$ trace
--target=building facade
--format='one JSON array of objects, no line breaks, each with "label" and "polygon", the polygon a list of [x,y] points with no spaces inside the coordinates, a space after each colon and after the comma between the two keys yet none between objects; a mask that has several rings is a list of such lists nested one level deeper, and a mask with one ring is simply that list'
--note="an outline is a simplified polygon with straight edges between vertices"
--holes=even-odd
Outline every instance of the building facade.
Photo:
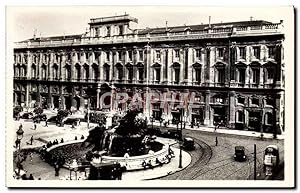
[{"label": "building facade", "polygon": [[[117,16],[91,19],[89,32],[78,35],[34,38],[16,43],[14,50],[14,105],[20,105],[26,107],[33,107],[36,103],[44,108],[65,108],[73,111],[84,112],[88,103],[91,109],[102,111],[124,111],[128,109],[138,93],[144,114],[157,120],[161,118],[176,123],[182,114],[188,124],[197,124],[211,126],[221,123],[231,128],[243,130],[250,130],[281,133],[284,129],[284,70],[282,21],[275,23],[264,21],[246,21],[226,23],[207,24],[159,28],[131,29],[130,24],[138,20],[128,15]],[[126,102],[121,102],[118,93],[124,93],[128,95]],[[193,95],[193,102],[185,101],[182,95],[189,96]],[[112,93],[103,100],[104,93]]]}]

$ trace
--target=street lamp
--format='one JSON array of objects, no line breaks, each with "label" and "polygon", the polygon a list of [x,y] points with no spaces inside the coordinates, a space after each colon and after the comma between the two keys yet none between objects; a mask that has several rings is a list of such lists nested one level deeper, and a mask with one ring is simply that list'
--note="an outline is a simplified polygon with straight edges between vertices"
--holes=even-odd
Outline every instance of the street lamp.
[{"label": "street lamp", "polygon": [[18,170],[18,175],[20,175],[20,156],[21,150],[20,145],[21,147],[21,141],[23,137],[24,132],[22,128],[21,127],[17,130],[16,135],[17,133],[17,144],[15,144],[19,146],[15,148],[18,148],[18,160],[17,164]]},{"label": "street lamp", "polygon": [[85,101],[85,105],[87,105],[87,129],[89,130],[90,116],[90,107],[89,106],[90,102],[90,98],[89,98]]}]

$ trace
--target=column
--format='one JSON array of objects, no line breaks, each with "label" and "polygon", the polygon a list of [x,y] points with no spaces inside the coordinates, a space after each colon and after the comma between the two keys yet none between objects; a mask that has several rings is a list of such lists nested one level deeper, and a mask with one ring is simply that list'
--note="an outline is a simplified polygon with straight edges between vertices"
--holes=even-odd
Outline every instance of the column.
[{"label": "column", "polygon": [[210,103],[209,105],[210,101],[210,92],[208,89],[205,93],[205,111],[204,124],[205,126],[209,126],[210,124]]},{"label": "column", "polygon": [[152,82],[153,78],[152,73],[149,71],[151,71],[150,67],[151,63],[151,57],[152,53],[151,52],[151,48],[150,46],[146,46],[146,64],[144,65],[145,67],[144,71],[146,82],[147,80],[147,85],[150,81],[151,80]]},{"label": "column", "polygon": [[73,50],[71,54],[72,54],[71,61],[71,80],[73,80],[77,77],[73,77],[75,76],[75,71],[74,73],[75,67],[75,65],[78,59],[78,54],[80,53],[78,53]]},{"label": "column", "polygon": [[215,83],[215,72],[214,74],[215,70],[214,64],[215,58],[215,49],[214,47],[210,47],[209,50],[209,54],[208,58],[209,64],[208,63],[209,73],[209,81],[210,85],[211,83]]},{"label": "column", "polygon": [[109,51],[109,55],[110,67],[110,77],[111,81],[114,81],[116,79],[115,76],[115,64],[113,59],[114,57],[113,56],[113,52],[111,51]]},{"label": "column", "polygon": [[260,73],[259,76],[260,74],[259,79],[259,88],[263,88],[264,84],[264,70],[263,66],[260,66],[259,69]]},{"label": "column", "polygon": [[98,108],[99,110],[100,106],[100,91],[101,93],[100,86],[102,85],[98,84],[97,86],[96,93],[96,102],[97,100],[96,104],[96,108]]},{"label": "column", "polygon": [[28,80],[31,76],[31,71],[32,59],[32,55],[28,50],[27,52],[27,56],[24,57],[27,57],[27,62],[26,66],[27,64],[27,70],[26,68],[27,73],[26,76]]},{"label": "column", "polygon": [[185,70],[184,66],[185,66],[184,60],[185,52],[184,54],[185,50],[184,49],[180,49],[179,58],[180,56],[179,61],[180,67],[180,71],[179,84],[184,81],[184,77],[185,78],[184,76],[185,74],[184,70]]},{"label": "column", "polygon": [[104,76],[103,78],[104,72],[103,66],[105,62],[104,61],[104,57],[103,59],[104,55],[104,52],[100,49],[102,48],[98,48],[98,52],[99,54],[97,59],[98,61],[99,66],[99,70],[100,76],[99,74],[100,82],[103,82],[104,80]]},{"label": "column", "polygon": [[166,84],[168,84],[168,74],[169,58],[169,51],[168,46],[165,50],[165,54],[164,61],[162,64],[163,64],[163,69],[162,67],[163,71],[163,82]]},{"label": "column", "polygon": [[229,120],[228,124],[230,125],[227,125],[231,128],[234,128],[235,126],[235,103],[236,95],[235,91],[230,91],[229,94],[229,110],[228,115],[229,115],[228,119],[229,117],[228,122]]}]

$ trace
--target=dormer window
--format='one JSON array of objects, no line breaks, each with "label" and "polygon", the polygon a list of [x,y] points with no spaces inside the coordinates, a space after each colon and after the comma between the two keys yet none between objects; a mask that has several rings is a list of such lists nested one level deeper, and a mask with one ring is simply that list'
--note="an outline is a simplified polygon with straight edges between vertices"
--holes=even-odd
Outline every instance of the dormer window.
[{"label": "dormer window", "polygon": [[123,35],[124,31],[123,33],[123,26],[121,25],[117,28],[119,28],[119,35]]},{"label": "dormer window", "polygon": [[111,36],[111,29],[109,25],[107,28],[107,36]]}]

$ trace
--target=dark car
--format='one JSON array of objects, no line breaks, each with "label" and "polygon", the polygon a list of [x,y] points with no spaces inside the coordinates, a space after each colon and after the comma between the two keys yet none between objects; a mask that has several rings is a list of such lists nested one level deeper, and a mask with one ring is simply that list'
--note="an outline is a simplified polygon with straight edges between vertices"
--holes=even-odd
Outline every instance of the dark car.
[{"label": "dark car", "polygon": [[235,149],[234,160],[237,161],[245,161],[246,159],[245,150],[244,146],[236,146]]},{"label": "dark car", "polygon": [[37,120],[42,121],[46,121],[47,120],[47,116],[44,114],[41,114],[37,115],[32,118],[34,122],[35,121],[39,121]]},{"label": "dark car", "polygon": [[29,112],[25,112],[20,118],[25,119],[31,119],[33,117],[33,113]]},{"label": "dark car", "polygon": [[63,121],[63,124],[69,125],[73,125],[74,123],[74,126],[77,126],[79,122],[79,118],[67,118],[67,119]]},{"label": "dark car", "polygon": [[169,129],[166,131],[162,131],[161,136],[164,137],[168,138],[177,139],[180,137],[180,131],[176,129]]},{"label": "dark car", "polygon": [[48,124],[49,123],[56,123],[57,121],[57,116],[53,116],[47,119]]},{"label": "dark car", "polygon": [[194,150],[195,148],[194,140],[192,138],[188,137],[186,137],[185,139],[184,137],[183,144],[183,148],[187,150]]}]

